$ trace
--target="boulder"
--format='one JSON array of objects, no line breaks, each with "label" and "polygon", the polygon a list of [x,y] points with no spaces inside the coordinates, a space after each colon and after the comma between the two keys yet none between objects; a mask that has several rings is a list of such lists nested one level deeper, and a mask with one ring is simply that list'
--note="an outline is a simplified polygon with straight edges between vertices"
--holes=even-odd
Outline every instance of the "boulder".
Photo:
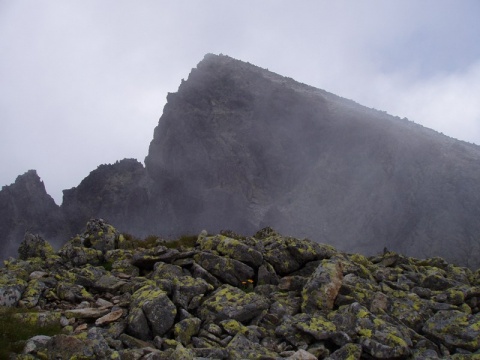
[{"label": "boulder", "polygon": [[202,252],[194,256],[195,261],[203,268],[225,283],[235,286],[240,286],[243,282],[254,278],[255,272],[251,267],[237,260],[216,255],[208,252],[202,251]]},{"label": "boulder", "polygon": [[342,284],[343,276],[341,264],[337,261],[333,260],[323,260],[309,279],[302,290],[302,296],[303,300],[302,305],[302,311],[308,313],[312,313],[318,310],[329,310],[333,309],[335,300]]},{"label": "boulder", "polygon": [[163,262],[170,263],[176,259],[178,255],[178,250],[174,249],[169,249],[164,246],[156,246],[156,247],[136,252],[132,258],[132,265],[133,265],[141,269],[152,270],[157,262]]},{"label": "boulder", "polygon": [[216,250],[220,254],[242,262],[250,266],[257,268],[263,263],[263,254],[240,240],[227,237],[222,235],[219,235],[214,237],[205,237],[198,240],[201,250]]},{"label": "boulder", "polygon": [[54,250],[52,246],[40,236],[29,233],[26,233],[23,240],[20,245],[18,249],[19,259],[24,260],[31,258],[36,257],[40,258],[44,260],[49,256],[54,255]]},{"label": "boulder", "polygon": [[371,313],[364,307],[358,303],[353,304],[343,307],[338,311],[330,315],[329,319],[336,325],[338,330],[344,330],[349,338],[358,338],[357,343],[361,345],[364,352],[377,359],[405,358],[411,353],[412,342],[410,338],[409,333],[405,333],[403,327],[391,323]]},{"label": "boulder", "polygon": [[34,280],[30,280],[23,294],[21,299],[18,304],[21,307],[27,308],[31,308],[37,306],[39,300],[42,295],[42,293],[47,287],[44,282],[37,279],[32,279]]},{"label": "boulder", "polygon": [[74,266],[80,266],[88,264],[93,265],[99,265],[103,263],[104,257],[102,251],[97,249],[84,247],[79,237],[73,239],[68,242],[59,250],[58,255],[65,261],[70,262]]},{"label": "boulder", "polygon": [[185,309],[193,309],[189,306],[193,298],[199,296],[203,297],[207,292],[212,291],[214,287],[201,278],[194,278],[190,276],[184,276],[173,279],[173,294],[172,299],[175,304]]},{"label": "boulder", "polygon": [[433,340],[440,341],[451,349],[460,348],[470,351],[476,351],[480,349],[480,313],[473,315],[469,315],[463,312],[456,310],[447,310],[445,311],[439,311],[434,315],[428,319],[423,327],[423,332],[433,339]]},{"label": "boulder", "polygon": [[21,298],[24,291],[27,285],[23,283],[15,284],[0,284],[0,306],[11,307],[16,306]]},{"label": "boulder", "polygon": [[201,321],[199,318],[189,318],[182,320],[175,324],[174,329],[174,335],[177,340],[185,346],[187,346],[191,341],[192,337],[197,335],[200,329]]},{"label": "boulder", "polygon": [[130,334],[143,340],[149,340],[156,336],[161,336],[171,329],[174,323],[175,317],[177,313],[177,309],[165,292],[151,285],[146,285],[135,292],[132,297],[129,316],[127,317],[128,331]]},{"label": "boulder", "polygon": [[326,360],[342,360],[346,359],[351,360],[357,360],[361,359],[362,351],[362,346],[358,344],[348,343],[339,349],[334,352],[328,357],[327,356]]},{"label": "boulder", "polygon": [[245,335],[239,333],[235,335],[226,348],[229,354],[229,358],[234,359],[240,359],[263,358],[277,358],[278,355],[259,344],[248,339]]},{"label": "boulder", "polygon": [[269,303],[268,299],[260,295],[253,293],[247,293],[233,286],[226,284],[219,288],[207,297],[198,310],[199,317],[204,321],[219,321],[229,319],[233,319],[243,323],[247,323],[252,319],[260,314],[269,307]]},{"label": "boulder", "polygon": [[117,249],[120,235],[115,228],[111,225],[107,223],[102,219],[92,219],[86,223],[86,230],[83,235],[84,241],[84,246],[88,248],[92,248],[101,251],[104,255],[107,251]]}]

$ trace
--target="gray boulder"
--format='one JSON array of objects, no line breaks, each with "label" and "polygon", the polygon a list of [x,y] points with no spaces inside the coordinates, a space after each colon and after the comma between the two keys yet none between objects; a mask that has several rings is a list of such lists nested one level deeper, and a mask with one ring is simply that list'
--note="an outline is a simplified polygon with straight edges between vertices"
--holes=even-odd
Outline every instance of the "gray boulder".
[{"label": "gray boulder", "polygon": [[204,321],[219,321],[228,319],[232,319],[246,323],[260,314],[269,307],[269,303],[268,299],[260,295],[253,293],[247,293],[233,286],[226,284],[219,288],[206,298],[198,310],[198,316]]},{"label": "gray boulder", "polygon": [[127,330],[131,335],[143,340],[150,340],[154,337],[163,335],[172,328],[177,313],[177,309],[165,292],[151,285],[146,285],[135,292],[132,297],[132,301],[130,307],[130,312],[127,321],[128,326]]}]

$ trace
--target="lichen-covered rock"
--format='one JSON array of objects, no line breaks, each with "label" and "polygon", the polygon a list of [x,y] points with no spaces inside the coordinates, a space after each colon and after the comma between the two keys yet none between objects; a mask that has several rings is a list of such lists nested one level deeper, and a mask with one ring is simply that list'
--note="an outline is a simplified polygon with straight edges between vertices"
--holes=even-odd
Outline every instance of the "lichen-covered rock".
[{"label": "lichen-covered rock", "polygon": [[160,245],[150,249],[146,249],[137,252],[133,255],[132,260],[132,265],[136,266],[142,269],[152,270],[156,263],[161,262],[170,263],[176,259],[179,253],[179,251],[175,249],[170,249],[164,246]]},{"label": "lichen-covered rock", "polygon": [[164,279],[173,280],[184,275],[184,273],[181,267],[176,265],[168,264],[160,261],[155,263],[153,272],[149,275],[150,279],[157,280]]},{"label": "lichen-covered rock", "polygon": [[221,235],[219,235],[212,237],[205,237],[198,239],[198,242],[201,250],[214,250],[223,255],[239,261],[254,267],[259,267],[263,261],[262,253],[252,247],[247,245],[240,240]]},{"label": "lichen-covered rock", "polygon": [[201,278],[194,278],[190,276],[184,276],[173,279],[173,294],[172,298],[174,303],[179,306],[185,309],[192,309],[194,306],[190,306],[192,299],[198,296],[203,297],[208,291],[212,291],[214,287]]},{"label": "lichen-covered rock", "polygon": [[264,258],[268,263],[272,265],[276,273],[280,275],[287,275],[301,268],[301,264],[297,261],[295,257],[289,250],[289,245],[286,239],[280,236],[272,237],[264,239],[264,243],[265,249]]},{"label": "lichen-covered rock", "polygon": [[29,233],[26,233],[23,240],[18,249],[19,259],[24,260],[31,258],[36,257],[40,258],[44,260],[49,256],[54,254],[54,250],[52,246],[40,236]]},{"label": "lichen-covered rock", "polygon": [[279,277],[276,273],[275,270],[271,264],[265,262],[265,263],[260,266],[258,270],[257,279],[257,284],[260,285],[269,285],[267,284],[277,285],[279,281]]},{"label": "lichen-covered rock", "polygon": [[0,279],[0,306],[12,307],[16,306],[18,302],[21,298],[24,291],[27,285],[24,281],[20,280],[16,284],[15,280],[5,280],[5,276]]},{"label": "lichen-covered rock", "polygon": [[115,358],[114,353],[101,333],[97,328],[91,328],[88,332],[74,335],[67,335],[63,334],[52,336],[45,346],[48,355],[48,359],[102,359]]},{"label": "lichen-covered rock", "polygon": [[187,346],[191,341],[192,337],[197,335],[200,329],[201,321],[199,318],[189,318],[182,320],[175,324],[174,328],[174,332],[175,338],[185,346]]},{"label": "lichen-covered rock", "polygon": [[102,219],[92,219],[86,223],[86,230],[83,235],[84,241],[84,246],[88,248],[92,248],[101,251],[103,255],[108,251],[118,248],[118,243],[120,235],[115,228],[111,225],[107,223]]},{"label": "lichen-covered rock", "polygon": [[46,349],[49,355],[47,359],[64,359],[85,358],[89,357],[93,355],[90,347],[77,337],[76,336],[60,334],[52,337],[46,345]]},{"label": "lichen-covered rock", "polygon": [[362,345],[363,351],[375,358],[382,359],[402,358],[408,356],[411,352],[412,342],[408,334],[404,333],[402,327],[396,326],[371,313],[363,306],[358,303],[353,304],[343,307],[338,311],[330,315],[329,318],[337,327],[337,329],[347,331],[350,338],[358,338],[357,343]]},{"label": "lichen-covered rock", "polygon": [[92,286],[95,290],[100,291],[112,293],[116,293],[122,286],[126,284],[126,282],[125,281],[120,279],[113,275],[109,274],[105,274],[98,278],[97,280]]},{"label": "lichen-covered rock", "polygon": [[22,353],[25,354],[34,354],[42,348],[45,348],[47,343],[49,342],[51,338],[50,336],[42,335],[39,335],[32,337],[27,340],[23,350]]},{"label": "lichen-covered rock", "polygon": [[177,313],[177,309],[165,292],[151,285],[146,285],[134,293],[132,297],[132,302],[130,308],[130,313],[127,318],[128,328],[128,332],[132,335],[144,340],[153,339],[156,335],[161,336],[172,328]]},{"label": "lichen-covered rock", "polygon": [[194,262],[192,265],[191,271],[194,278],[201,278],[216,288],[221,286],[222,284],[223,283],[208,271],[201,266]]},{"label": "lichen-covered rock", "polygon": [[300,349],[292,354],[292,355],[286,358],[286,359],[291,360],[317,360],[318,358],[314,355],[306,350]]},{"label": "lichen-covered rock", "polygon": [[226,348],[229,354],[229,359],[249,359],[272,358],[276,358],[279,356],[275,352],[271,351],[259,344],[248,339],[245,335],[239,333],[235,335]]},{"label": "lichen-covered rock", "polygon": [[433,311],[431,310],[429,302],[421,298],[416,294],[399,291],[392,293],[390,297],[389,305],[386,310],[389,314],[414,330],[419,332],[427,319],[428,319],[433,315]]},{"label": "lichen-covered rock", "polygon": [[341,264],[334,260],[323,260],[309,279],[302,291],[302,296],[303,300],[302,305],[302,311],[308,313],[312,313],[318,310],[329,310],[333,308],[336,297],[342,284],[343,276]]},{"label": "lichen-covered rock", "polygon": [[294,317],[294,326],[303,332],[313,336],[317,340],[323,340],[328,339],[332,337],[336,334],[337,330],[336,326],[332,321],[327,320],[322,314],[319,313],[315,314],[299,314]]},{"label": "lichen-covered rock", "polygon": [[344,359],[353,360],[358,360],[361,358],[362,352],[362,346],[358,344],[348,343],[339,349],[334,352],[328,357],[327,356],[326,360],[346,360]]},{"label": "lichen-covered rock", "polygon": [[451,310],[447,311],[440,311],[427,320],[423,328],[424,333],[431,337],[435,340],[440,341],[448,347],[452,349],[457,348],[465,349],[471,351],[475,351],[480,349],[480,313],[472,316],[456,310]]},{"label": "lichen-covered rock", "polygon": [[[151,249],[138,248],[99,250],[84,235],[75,237],[56,255],[26,257],[22,260],[9,259],[0,271],[0,305],[23,307],[36,310],[14,312],[12,319],[22,326],[47,325],[61,326],[63,334],[29,342],[25,354],[18,359],[51,358],[143,359],[147,360],[208,358],[227,359],[247,358],[290,359],[460,359],[476,358],[480,349],[480,287],[473,271],[447,264],[440,259],[417,260],[393,253],[370,257],[339,252],[326,245],[314,245],[309,241],[283,237],[270,230],[259,237],[240,237],[228,231],[216,236],[199,235],[195,248],[168,249],[159,245]],[[92,250],[93,265],[86,262]],[[279,259],[293,262],[282,265]]]},{"label": "lichen-covered rock", "polygon": [[45,283],[37,279],[32,279],[34,280],[30,280],[23,294],[22,295],[22,299],[17,303],[21,307],[30,308],[34,307],[38,304],[39,300],[42,295],[43,290],[45,290],[47,286],[46,287]]},{"label": "lichen-covered rock", "polygon": [[337,306],[350,304],[354,302],[358,302],[365,306],[369,307],[371,302],[374,298],[374,294],[380,290],[380,288],[376,282],[370,281],[360,277],[358,275],[351,273],[347,273],[343,278],[341,288],[339,289],[338,298],[336,301]]},{"label": "lichen-covered rock", "polygon": [[255,274],[254,270],[249,266],[237,260],[228,258],[206,252],[202,252],[194,256],[195,261],[203,268],[222,281],[234,286],[240,286],[241,282],[249,279],[253,279]]},{"label": "lichen-covered rock", "polygon": [[270,302],[264,297],[254,293],[247,293],[235,287],[228,285],[224,285],[208,296],[198,310],[198,316],[205,321],[219,321],[229,319],[234,319],[245,323],[257,316],[264,310],[268,308]]},{"label": "lichen-covered rock", "polygon": [[80,302],[85,300],[89,301],[93,300],[93,296],[82,286],[69,283],[70,282],[59,281],[56,286],[56,295],[59,299],[67,301],[74,303],[76,302]]},{"label": "lichen-covered rock", "polygon": [[445,272],[439,269],[431,269],[426,277],[423,279],[422,286],[434,290],[441,291],[456,286],[457,282],[451,279],[447,278]]},{"label": "lichen-covered rock", "polygon": [[70,263],[74,266],[81,266],[87,264],[95,265],[99,265],[103,263],[104,257],[101,250],[96,250],[98,249],[84,247],[79,238],[74,238],[68,242],[60,249],[58,253],[62,259]]},{"label": "lichen-covered rock", "polygon": [[278,323],[278,325],[275,329],[275,336],[287,340],[291,344],[296,347],[301,348],[305,348],[314,341],[313,336],[301,330],[297,327],[297,323],[306,321],[305,319],[308,314],[302,314],[297,314],[296,317],[287,315],[282,318]]}]

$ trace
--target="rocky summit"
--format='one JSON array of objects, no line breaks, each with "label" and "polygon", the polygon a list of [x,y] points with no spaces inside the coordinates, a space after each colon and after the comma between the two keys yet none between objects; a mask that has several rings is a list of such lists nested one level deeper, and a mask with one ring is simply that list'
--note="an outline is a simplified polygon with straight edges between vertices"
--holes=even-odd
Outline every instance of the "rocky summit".
[{"label": "rocky summit", "polygon": [[[479,359],[480,352],[480,272],[453,265],[440,258],[416,259],[388,251],[370,257],[342,252],[326,244],[283,236],[270,228],[264,228],[252,236],[241,236],[227,230],[213,236],[202,230],[198,236],[185,236],[171,242],[151,236],[142,241],[122,233],[101,219],[91,219],[84,232],[73,238],[57,251],[39,235],[27,234],[18,250],[18,259],[10,258],[0,270],[1,340],[8,338],[7,343],[1,344],[2,356],[18,359],[293,359]],[[19,332],[34,327],[37,332],[22,339],[13,337]]]},{"label": "rocky summit", "polygon": [[175,237],[185,232],[198,233],[203,229],[216,233],[225,228],[241,233],[250,233],[267,226],[294,237],[307,237],[319,243],[328,243],[344,251],[372,255],[385,247],[409,256],[440,256],[451,262],[473,268],[480,267],[480,147],[450,138],[400,117],[395,117],[227,56],[207,54],[174,93],[170,93],[154,134],[144,165],[133,159],[125,159],[109,165],[101,165],[82,180],[78,186],[64,191],[63,203],[57,207],[40,186],[25,189],[24,175],[0,191],[0,253],[5,256],[21,242],[26,230],[53,240],[64,233],[67,239],[81,231],[81,227],[92,217],[106,219],[118,229],[142,237],[152,234]]}]

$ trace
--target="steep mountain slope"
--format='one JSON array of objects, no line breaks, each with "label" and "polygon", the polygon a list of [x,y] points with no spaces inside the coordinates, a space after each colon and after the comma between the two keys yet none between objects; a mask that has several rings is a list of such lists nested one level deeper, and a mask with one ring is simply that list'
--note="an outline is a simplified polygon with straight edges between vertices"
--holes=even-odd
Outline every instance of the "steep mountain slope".
[{"label": "steep mountain slope", "polygon": [[142,215],[148,201],[145,184],[145,170],[142,164],[134,159],[124,159],[113,164],[101,165],[93,171],[76,187],[64,191],[62,210],[68,220],[70,229],[74,230],[78,233],[86,222],[94,215],[107,218],[111,221],[124,227],[133,232],[141,232],[144,226]]},{"label": "steep mountain slope", "polygon": [[225,56],[207,55],[181,86],[177,94],[170,94],[145,161],[147,171],[155,186],[151,202],[160,204],[154,213],[162,228],[173,223],[171,231],[178,229],[197,231],[204,227],[214,231],[226,227],[242,232],[251,232],[268,224],[285,233],[331,243],[345,250],[368,252],[380,251],[384,246],[413,255],[442,255],[457,261],[475,248],[480,231],[480,182],[480,148],[452,139],[403,119],[361,106],[353,102]]},{"label": "steep mountain slope", "polygon": [[[382,251],[384,247],[412,256],[442,256],[450,261],[471,266],[479,266],[480,240],[480,148],[445,136],[409,121],[375,110],[227,56],[208,54],[196,67],[175,93],[169,94],[143,166],[135,160],[124,160],[112,165],[103,165],[86,177],[78,187],[65,191],[61,211],[71,235],[78,233],[83,223],[91,217],[105,218],[121,230],[143,236],[150,234],[169,236],[199,232],[203,229],[213,232],[229,229],[246,235],[269,225],[286,234],[332,244],[342,250],[370,254]],[[13,224],[1,234],[6,239],[22,240]],[[5,219],[20,219],[11,206],[3,208]]]}]

